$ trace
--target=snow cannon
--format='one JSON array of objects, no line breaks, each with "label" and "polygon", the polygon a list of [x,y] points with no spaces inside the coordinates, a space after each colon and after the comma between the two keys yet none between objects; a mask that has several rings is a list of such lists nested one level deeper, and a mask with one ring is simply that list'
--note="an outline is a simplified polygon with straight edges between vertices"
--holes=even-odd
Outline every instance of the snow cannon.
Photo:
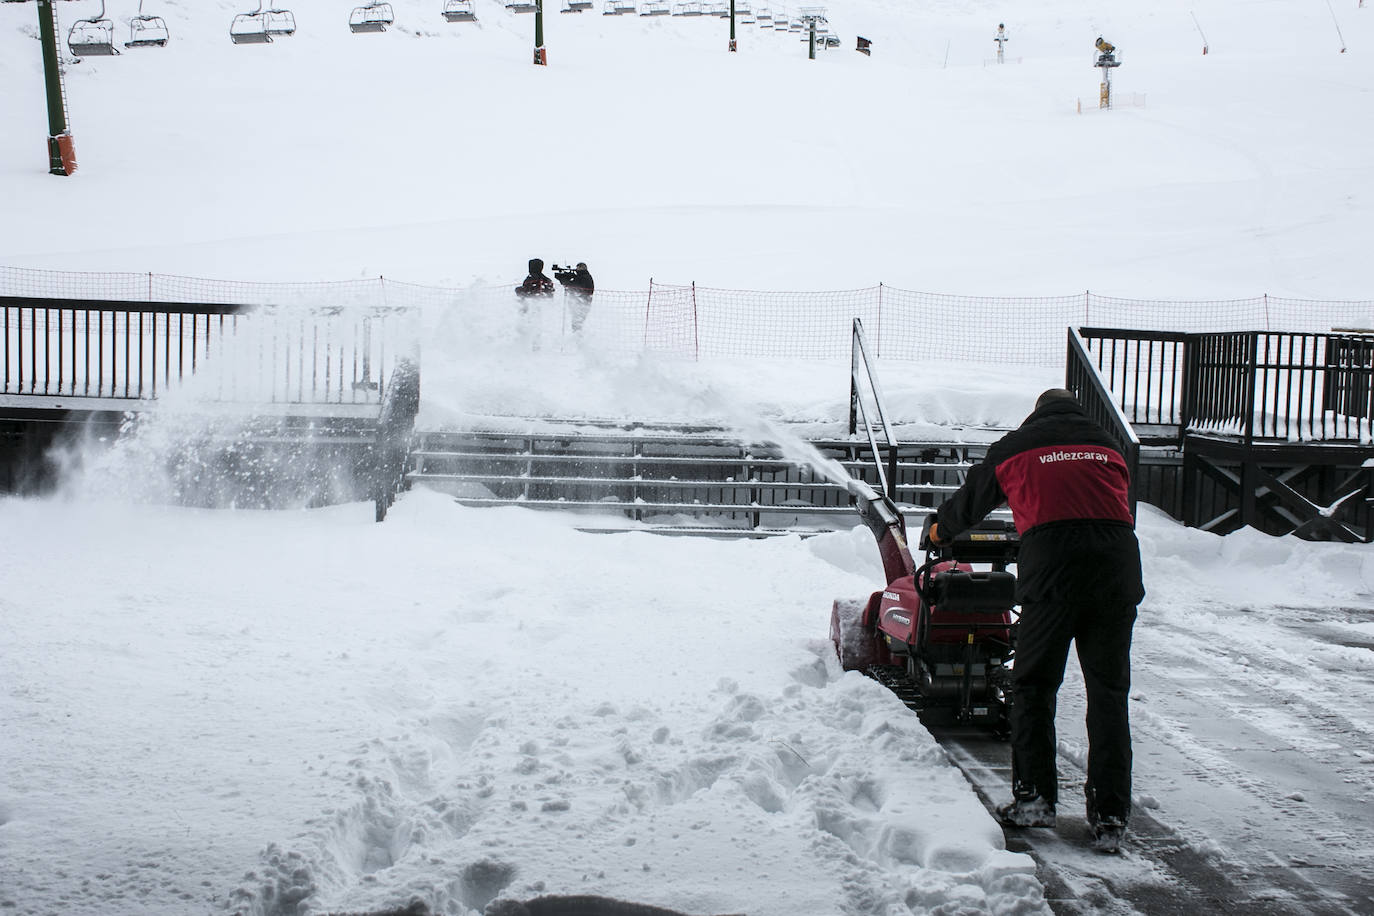
[{"label": "snow cannon", "polygon": [[877,541],[888,584],[865,600],[837,599],[832,608],[830,635],[843,670],[858,670],[884,683],[916,711],[945,710],[957,723],[984,725],[1005,736],[1009,729],[1010,669],[1014,651],[1016,575],[1007,568],[1016,561],[1020,538],[1010,520],[988,519],[947,543],[935,546],[928,537],[933,515],[926,516],[918,544],[926,560],[917,568],[908,546],[903,514],[891,500],[875,493],[867,500],[859,499],[855,507]]}]

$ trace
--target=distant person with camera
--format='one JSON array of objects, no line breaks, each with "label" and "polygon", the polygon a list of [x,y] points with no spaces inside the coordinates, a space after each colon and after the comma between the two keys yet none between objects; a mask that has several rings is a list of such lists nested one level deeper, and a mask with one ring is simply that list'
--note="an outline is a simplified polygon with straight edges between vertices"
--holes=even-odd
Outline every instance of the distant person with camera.
[{"label": "distant person with camera", "polygon": [[585,262],[578,262],[574,268],[561,267],[555,264],[553,268],[555,278],[561,283],[565,290],[570,307],[572,332],[579,333],[589,313],[595,286],[594,281]]}]

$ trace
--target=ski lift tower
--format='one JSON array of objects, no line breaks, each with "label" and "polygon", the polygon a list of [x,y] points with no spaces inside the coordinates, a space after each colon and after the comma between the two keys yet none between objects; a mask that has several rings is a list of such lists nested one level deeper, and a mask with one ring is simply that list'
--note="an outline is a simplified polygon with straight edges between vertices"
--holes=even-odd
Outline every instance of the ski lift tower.
[{"label": "ski lift tower", "polygon": [[547,66],[547,53],[544,44],[543,11],[543,0],[535,0],[535,31],[533,63],[537,66]]},{"label": "ski lift tower", "polygon": [[815,60],[818,26],[824,30],[828,25],[825,7],[808,7],[801,9],[800,20],[808,32],[808,59]]},{"label": "ski lift tower", "polygon": [[1100,108],[1111,108],[1111,73],[1113,69],[1120,66],[1120,62],[1115,57],[1115,46],[1105,40],[1100,35],[1095,44],[1096,49],[1100,52],[1094,67],[1100,68],[1103,74],[1100,86]]},{"label": "ski lift tower", "polygon": [[70,176],[77,168],[72,135],[68,128],[65,96],[57,47],[57,28],[55,10],[51,0],[38,0],[37,7],[40,24],[40,39],[44,68],[49,128],[48,137],[49,163],[49,174]]},{"label": "ski lift tower", "polygon": [[997,63],[1001,65],[1004,61],[1004,48],[1005,42],[1009,40],[1005,33],[1005,24],[999,23],[996,36],[994,40],[997,44]]}]

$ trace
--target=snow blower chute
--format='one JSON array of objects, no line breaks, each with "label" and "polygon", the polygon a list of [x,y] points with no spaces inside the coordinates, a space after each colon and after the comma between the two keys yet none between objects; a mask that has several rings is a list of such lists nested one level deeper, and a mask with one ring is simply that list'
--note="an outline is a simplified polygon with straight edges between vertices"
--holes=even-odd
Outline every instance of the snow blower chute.
[{"label": "snow blower chute", "polygon": [[925,563],[916,568],[908,544],[903,516],[893,501],[857,481],[850,488],[860,515],[877,540],[888,584],[865,600],[836,599],[831,612],[831,637],[843,670],[859,670],[886,684],[914,710],[948,710],[956,722],[985,725],[1002,734],[1007,733],[1010,696],[1010,667],[1014,646],[1015,575],[1006,568],[1016,559],[1020,538],[1011,522],[991,518],[939,547],[931,544],[928,533],[934,514],[926,516],[918,547],[925,552]]}]

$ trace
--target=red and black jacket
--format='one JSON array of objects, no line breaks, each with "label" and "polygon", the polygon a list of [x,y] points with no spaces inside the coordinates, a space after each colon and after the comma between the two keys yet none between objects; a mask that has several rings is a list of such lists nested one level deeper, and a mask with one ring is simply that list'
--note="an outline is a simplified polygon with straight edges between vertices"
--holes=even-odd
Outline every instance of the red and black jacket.
[{"label": "red and black jacket", "polygon": [[1020,426],[989,447],[986,459],[969,470],[965,483],[937,511],[940,535],[949,537],[966,530],[1003,503],[1009,506],[1021,539],[1018,562],[1018,599],[1021,603],[1048,602],[1137,604],[1143,596],[1139,550],[1128,500],[1129,473],[1115,439],[1085,414],[1075,400],[1055,399],[1033,412]]},{"label": "red and black jacket", "polygon": [[555,290],[554,284],[551,279],[541,273],[533,273],[526,277],[522,284],[515,288],[516,295],[522,298],[537,297],[553,297]]}]

